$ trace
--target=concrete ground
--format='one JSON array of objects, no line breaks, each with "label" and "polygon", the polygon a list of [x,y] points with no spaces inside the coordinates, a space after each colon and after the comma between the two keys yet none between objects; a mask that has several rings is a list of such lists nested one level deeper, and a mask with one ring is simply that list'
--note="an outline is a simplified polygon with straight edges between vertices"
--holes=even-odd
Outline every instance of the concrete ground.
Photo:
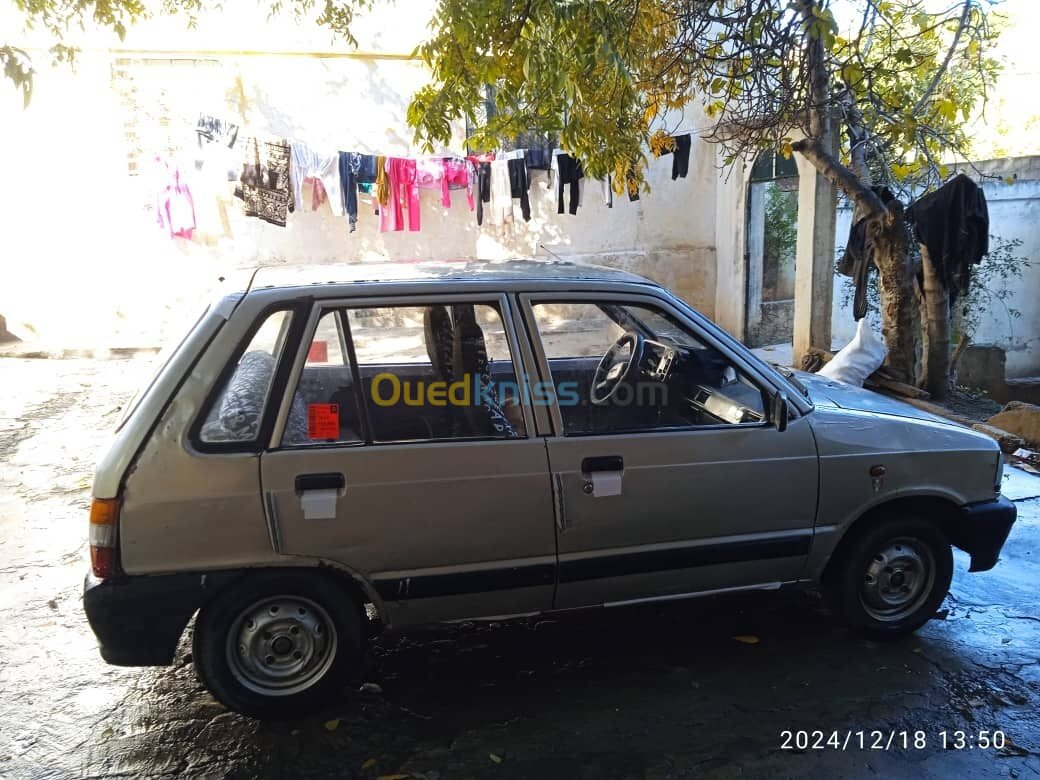
[{"label": "concrete ground", "polygon": [[[196,682],[186,645],[173,668],[121,669],[103,664],[81,610],[79,589],[87,566],[84,542],[92,462],[123,402],[147,371],[144,360],[0,360],[0,647],[0,777],[304,776],[445,778],[472,777],[654,778],[673,777],[1030,777],[1040,775],[1040,617],[1036,593],[1040,575],[1040,480],[1018,471],[1010,474],[1004,491],[1019,503],[1020,517],[996,569],[971,575],[959,554],[952,593],[940,614],[914,637],[885,645],[858,639],[834,625],[814,596],[802,593],[760,594],[505,624],[455,626],[384,638],[374,646],[362,689],[345,691],[341,701],[324,712],[293,722],[262,724],[225,711]],[[799,731],[822,731],[822,749],[798,749]],[[978,747],[978,734],[1002,731],[1001,749]],[[965,732],[964,750],[953,749],[958,731]],[[784,750],[786,730],[796,750]],[[825,745],[837,731],[839,747]]]}]

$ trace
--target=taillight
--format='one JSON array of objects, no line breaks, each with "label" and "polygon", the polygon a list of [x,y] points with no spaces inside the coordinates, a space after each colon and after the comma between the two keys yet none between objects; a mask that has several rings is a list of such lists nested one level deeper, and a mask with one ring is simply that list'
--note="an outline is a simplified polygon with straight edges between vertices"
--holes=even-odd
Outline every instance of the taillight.
[{"label": "taillight", "polygon": [[101,579],[110,577],[117,573],[118,562],[117,551],[117,540],[120,503],[119,499],[100,499],[94,498],[90,509],[89,541],[92,570],[95,576]]}]

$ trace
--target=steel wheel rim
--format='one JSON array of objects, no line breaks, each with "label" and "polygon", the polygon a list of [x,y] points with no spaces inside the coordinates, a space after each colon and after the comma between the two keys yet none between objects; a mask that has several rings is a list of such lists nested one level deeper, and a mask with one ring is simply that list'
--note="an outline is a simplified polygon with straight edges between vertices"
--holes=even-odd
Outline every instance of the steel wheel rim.
[{"label": "steel wheel rim", "polygon": [[278,595],[259,600],[241,612],[227,634],[226,654],[229,667],[236,680],[250,690],[268,696],[287,696],[307,690],[323,677],[334,661],[338,643],[335,627],[327,612],[317,603],[300,596]]},{"label": "steel wheel rim", "polygon": [[929,547],[920,540],[909,537],[900,537],[888,541],[881,545],[868,562],[860,587],[860,598],[863,608],[873,618],[882,622],[892,622],[901,620],[917,611],[928,599],[934,586],[936,571],[935,559]]}]

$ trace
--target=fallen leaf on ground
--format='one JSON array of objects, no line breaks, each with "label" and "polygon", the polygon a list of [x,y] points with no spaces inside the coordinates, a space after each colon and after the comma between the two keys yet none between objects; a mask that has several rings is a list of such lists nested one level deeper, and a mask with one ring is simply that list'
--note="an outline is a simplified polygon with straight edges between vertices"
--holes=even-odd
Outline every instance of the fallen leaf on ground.
[{"label": "fallen leaf on ground", "polygon": [[495,753],[489,753],[489,759],[493,762],[497,764],[501,764],[503,759]]},{"label": "fallen leaf on ground", "polygon": [[327,721],[323,724],[325,729],[328,731],[335,731],[339,727],[340,723],[340,719],[336,718]]},{"label": "fallen leaf on ground", "polygon": [[732,637],[733,640],[746,644],[757,644],[761,641],[757,636],[751,635],[737,635]]},{"label": "fallen leaf on ground", "polygon": [[376,763],[376,758],[370,758],[364,762],[361,767],[362,770],[366,770],[372,768]]}]

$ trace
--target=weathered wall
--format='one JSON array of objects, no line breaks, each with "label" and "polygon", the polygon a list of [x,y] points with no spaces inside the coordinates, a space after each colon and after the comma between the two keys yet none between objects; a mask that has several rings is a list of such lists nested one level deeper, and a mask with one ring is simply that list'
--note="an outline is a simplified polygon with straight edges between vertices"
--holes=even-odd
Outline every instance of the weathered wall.
[{"label": "weathered wall", "polygon": [[[169,238],[156,226],[153,212],[145,208],[152,185],[149,176],[127,176],[124,111],[112,87],[113,54],[99,50],[85,53],[76,72],[42,67],[32,105],[23,112],[8,84],[0,85],[4,121],[0,134],[4,149],[19,151],[6,175],[19,186],[0,191],[6,231],[0,309],[12,331],[24,338],[67,343],[103,342],[108,347],[155,340],[168,308],[203,297],[221,275],[260,263],[337,263],[367,260],[430,258],[500,258],[557,255],[629,269],[663,283],[712,317],[716,302],[716,204],[718,184],[714,147],[695,141],[688,178],[671,181],[671,157],[650,162],[650,191],[634,202],[615,194],[613,209],[605,207],[599,182],[587,180],[578,216],[559,215],[544,172],[533,172],[531,223],[520,220],[509,230],[477,225],[461,191],[454,193],[451,209],[440,206],[439,192],[421,191],[422,232],[380,233],[370,198],[362,195],[357,232],[350,235],[346,218],[333,217],[325,205],[319,212],[291,214],[286,229],[244,217],[223,183],[210,177],[194,186],[197,212],[208,215],[208,227],[194,242]],[[428,75],[417,61],[298,56],[315,38],[297,35],[279,38],[279,55],[247,56],[197,53],[200,67],[155,67],[149,77],[183,121],[174,122],[173,134],[183,138],[182,169],[192,166],[193,123],[199,112],[238,116],[249,129],[285,135],[317,146],[398,155],[417,155],[404,119],[408,100]],[[198,32],[163,33],[147,26],[135,32],[134,46],[198,48],[215,45],[212,30],[204,22]],[[406,32],[398,36],[358,35],[363,46],[381,46],[384,51],[411,51],[415,16],[430,3],[410,3]],[[274,44],[267,24],[250,48]],[[401,9],[391,5],[382,22],[391,30]],[[695,128],[698,117],[673,119],[672,127]],[[248,45],[241,30],[221,46]],[[370,18],[367,30],[384,29]],[[463,148],[459,137],[450,148]]]}]

